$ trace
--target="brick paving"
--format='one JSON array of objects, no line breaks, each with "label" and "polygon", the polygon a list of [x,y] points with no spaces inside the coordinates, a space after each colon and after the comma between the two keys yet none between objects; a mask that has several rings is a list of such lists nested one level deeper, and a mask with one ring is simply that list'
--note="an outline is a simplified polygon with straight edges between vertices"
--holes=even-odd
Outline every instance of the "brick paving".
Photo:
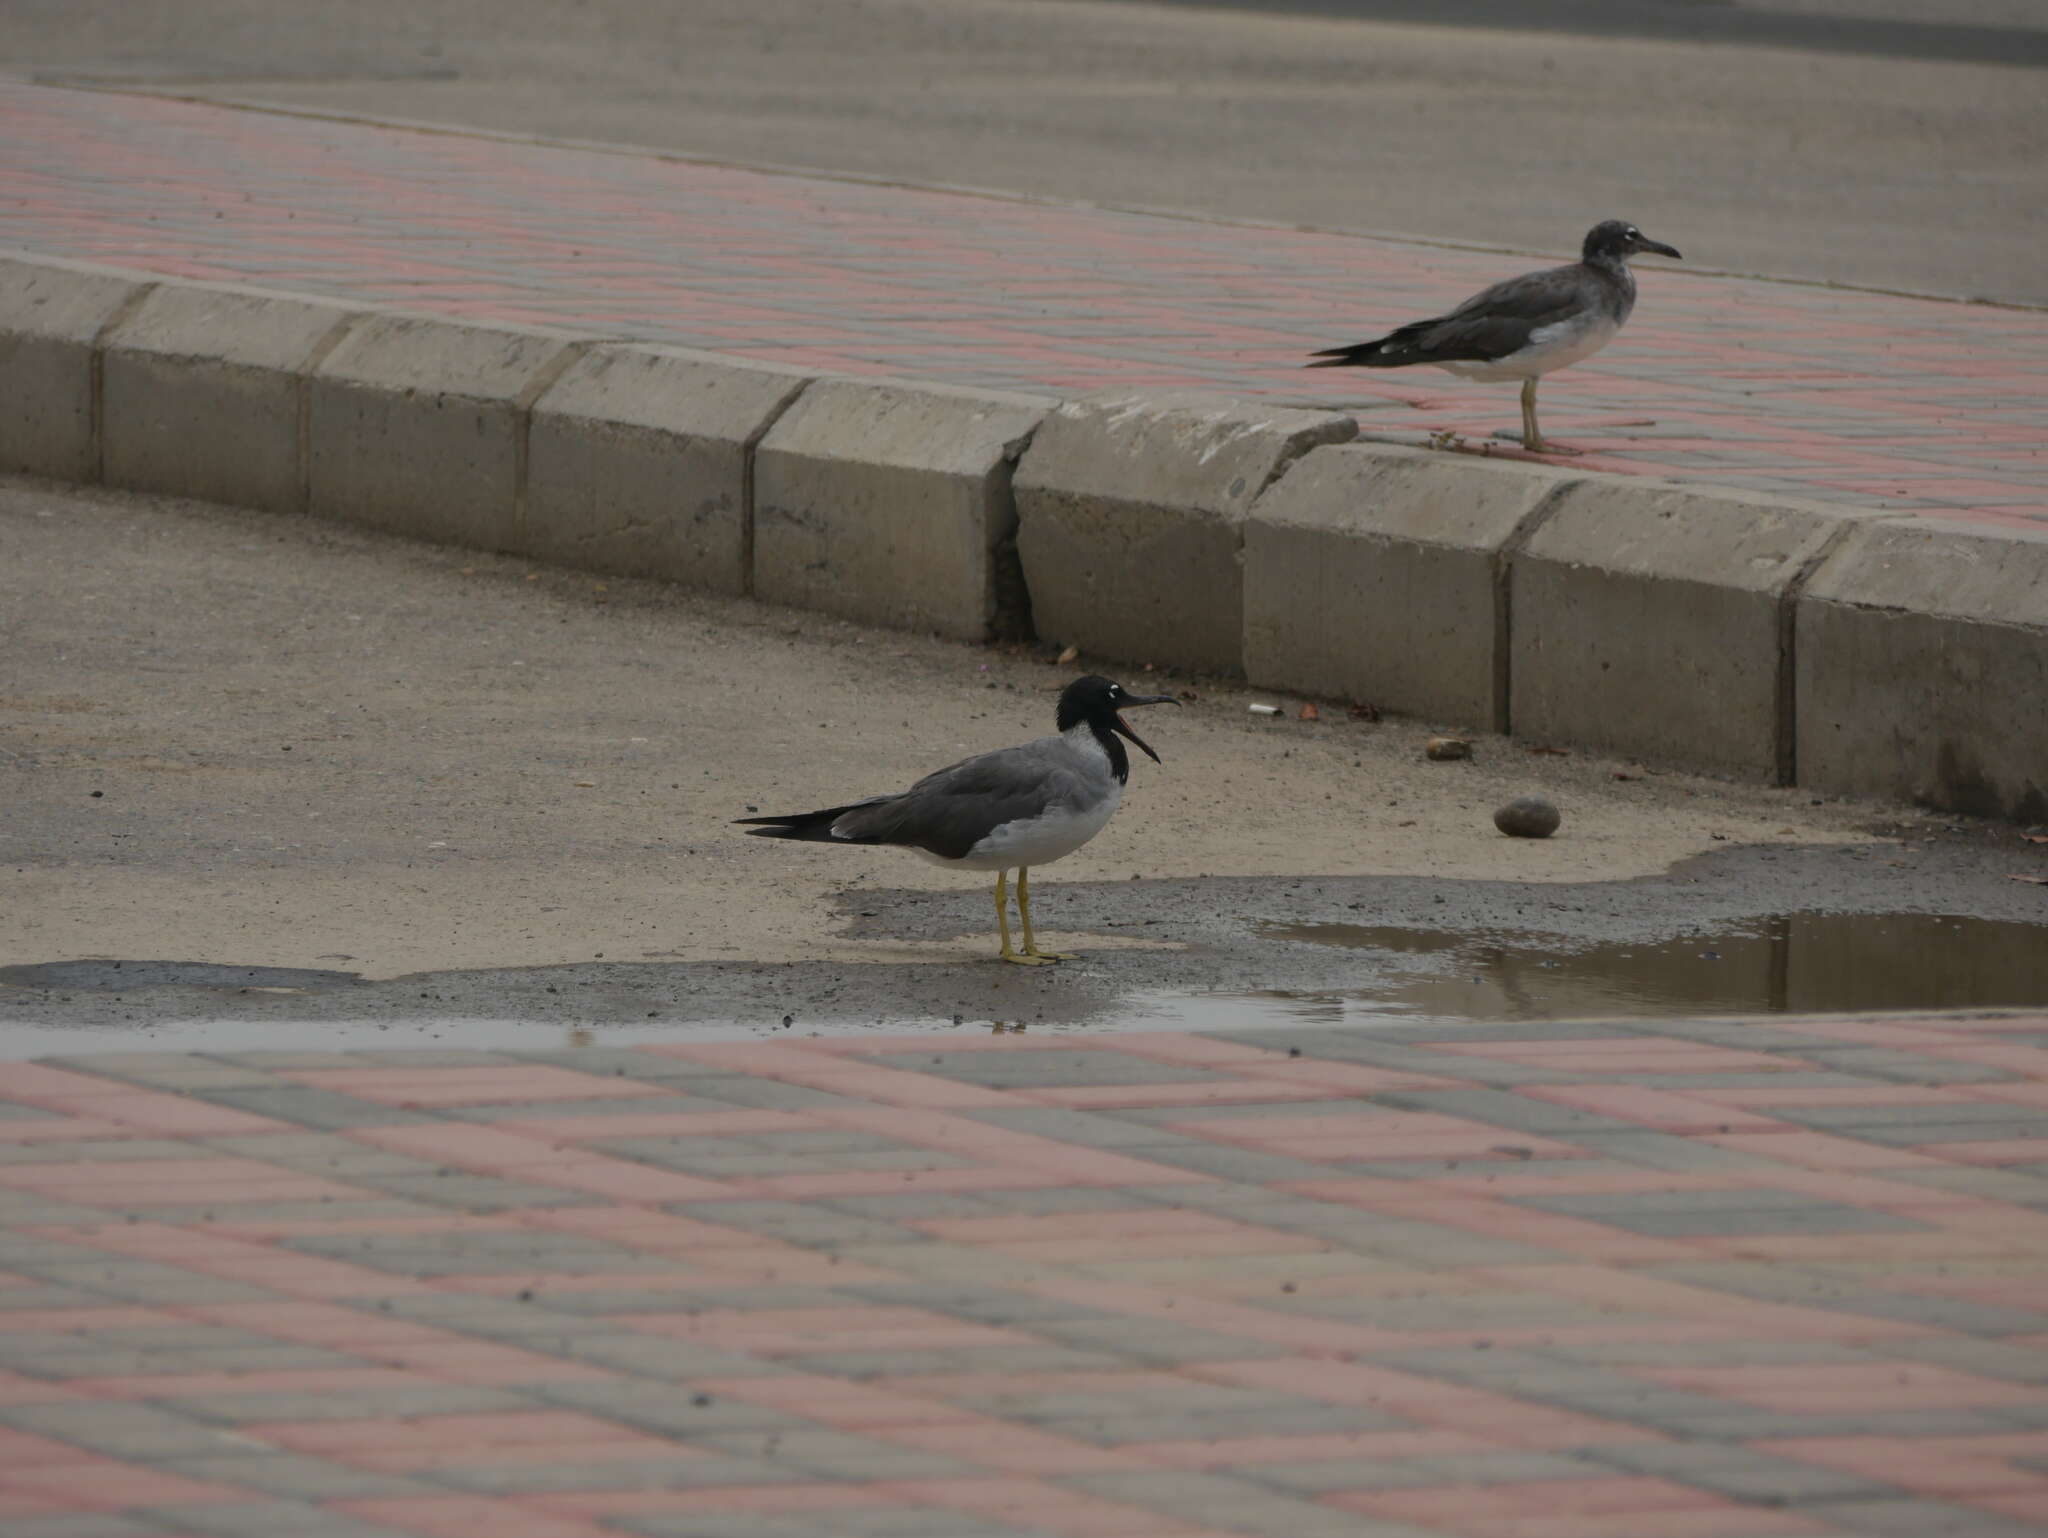
[{"label": "brick paving", "polygon": [[10,1538],[309,1535],[313,1538],[1265,1538],[2021,1538],[2048,1522],[2048,1014],[1993,1017],[1383,1027],[1204,1034],[973,1033],[514,1051],[111,1053],[9,1066],[0,1077],[0,1514]]},{"label": "brick paving", "polygon": [[[1412,442],[1450,432],[1477,444],[1518,422],[1513,387],[1464,385],[1433,370],[1302,374],[1297,362],[1310,348],[1355,339],[1456,301],[1480,286],[1535,264],[1531,257],[696,164],[671,158],[342,122],[137,96],[0,83],[0,244],[180,277],[236,281],[480,318],[671,342],[855,376],[883,374],[1053,394],[1194,387],[1358,409],[1368,434]],[[2048,521],[2048,313],[1714,276],[1653,261],[1641,265],[1643,301],[1623,338],[1596,359],[1545,381],[1544,423],[1560,440],[1593,450],[1579,465],[2036,530]],[[1675,228],[1649,207],[1564,214],[1554,253],[1569,253],[1592,216],[1624,212],[1712,267],[1713,231]]]}]

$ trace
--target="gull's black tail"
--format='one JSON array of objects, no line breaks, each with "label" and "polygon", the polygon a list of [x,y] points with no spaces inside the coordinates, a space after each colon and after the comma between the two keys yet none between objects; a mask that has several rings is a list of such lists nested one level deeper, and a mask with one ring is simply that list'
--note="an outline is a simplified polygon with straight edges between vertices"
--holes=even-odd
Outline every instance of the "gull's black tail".
[{"label": "gull's black tail", "polygon": [[1424,360],[1417,356],[1415,333],[1432,321],[1400,328],[1380,338],[1314,352],[1305,367],[1314,368],[1353,366],[1358,367],[1397,367]]},{"label": "gull's black tail", "polygon": [[803,813],[735,819],[736,824],[750,825],[747,832],[752,836],[837,843],[859,843],[872,841],[858,838],[842,838],[831,833],[832,825],[844,814],[868,802],[855,803]]}]

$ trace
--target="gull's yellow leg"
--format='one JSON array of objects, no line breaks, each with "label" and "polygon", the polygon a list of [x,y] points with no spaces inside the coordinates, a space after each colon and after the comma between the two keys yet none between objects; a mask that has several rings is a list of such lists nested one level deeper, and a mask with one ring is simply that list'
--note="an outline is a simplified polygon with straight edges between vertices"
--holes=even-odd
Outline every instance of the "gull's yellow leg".
[{"label": "gull's yellow leg", "polygon": [[1023,948],[1024,954],[1050,961],[1074,959],[1073,953],[1059,953],[1040,950],[1036,948],[1031,915],[1027,868],[1020,867],[1017,885],[1018,906],[1022,922],[1024,939]]},{"label": "gull's yellow leg", "polygon": [[1579,450],[1546,442],[1542,437],[1537,423],[1536,402],[1538,378],[1532,377],[1525,381],[1521,396],[1523,420],[1523,440],[1525,448],[1532,452],[1559,455],[1576,455]]},{"label": "gull's yellow leg", "polygon": [[[994,889],[994,893],[1001,945],[998,959],[1018,964],[1031,965],[1048,964],[1051,959],[1030,952],[1028,915],[1025,920],[1027,938],[1025,952],[1020,952],[1013,948],[1007,913],[1007,873],[999,870]],[[1021,898],[1023,891],[1023,874],[1020,867],[1019,889]]]}]

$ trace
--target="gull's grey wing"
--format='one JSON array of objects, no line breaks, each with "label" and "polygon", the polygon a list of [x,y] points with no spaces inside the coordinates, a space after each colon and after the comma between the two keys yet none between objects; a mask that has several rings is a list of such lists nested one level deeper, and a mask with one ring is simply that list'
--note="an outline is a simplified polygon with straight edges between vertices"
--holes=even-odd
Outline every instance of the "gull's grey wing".
[{"label": "gull's grey wing", "polygon": [[1411,362],[1491,361],[1520,351],[1534,331],[1578,317],[1601,298],[1599,280],[1577,264],[1505,280],[1475,295],[1442,317],[1405,326],[1388,338],[1390,352],[1400,349]]},{"label": "gull's grey wing", "polygon": [[1536,330],[1603,311],[1617,324],[1625,320],[1634,301],[1632,288],[1579,263],[1513,277],[1483,290],[1443,315],[1408,323],[1375,340],[1319,351],[1312,366],[1400,367],[1413,364],[1494,361],[1519,351]]},{"label": "gull's grey wing", "polygon": [[915,847],[947,859],[963,858],[993,829],[1006,823],[1038,817],[1053,807],[1080,805],[1107,791],[1106,768],[1101,786],[1092,786],[1082,761],[1059,737],[1053,737],[968,758],[929,774],[902,794],[850,809],[832,825],[836,838]]}]

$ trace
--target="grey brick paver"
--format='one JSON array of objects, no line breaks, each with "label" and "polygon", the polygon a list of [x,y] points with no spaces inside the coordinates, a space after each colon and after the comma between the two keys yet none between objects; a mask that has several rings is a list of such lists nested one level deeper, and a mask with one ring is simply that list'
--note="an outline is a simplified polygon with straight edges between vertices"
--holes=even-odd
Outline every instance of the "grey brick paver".
[{"label": "grey brick paver", "polygon": [[277,1082],[270,1074],[203,1054],[171,1052],[106,1052],[52,1057],[43,1061],[85,1075],[108,1079],[110,1092],[129,1084],[185,1090],[212,1087],[253,1087]]},{"label": "grey brick paver", "polygon": [[334,1500],[420,1496],[440,1493],[437,1486],[424,1480],[372,1472],[340,1462],[286,1452],[266,1452],[245,1447],[240,1452],[204,1457],[175,1457],[151,1461],[164,1472],[289,1500],[315,1502]]},{"label": "grey brick paver", "polygon": [[1228,1407],[1178,1409],[1166,1404],[1150,1409],[1049,1398],[1038,1415],[1013,1414],[1015,1418],[1036,1421],[1042,1429],[1111,1448],[1134,1443],[1272,1436],[1319,1436],[1409,1429],[1410,1423],[1400,1416],[1368,1406],[1330,1405],[1296,1401]]},{"label": "grey brick paver", "polygon": [[1024,1344],[910,1349],[902,1348],[814,1352],[787,1357],[788,1364],[801,1370],[842,1376],[857,1381],[886,1377],[994,1373],[1065,1373],[1110,1372],[1128,1369],[1133,1363],[1129,1355],[1050,1344]]},{"label": "grey brick paver", "polygon": [[450,1383],[435,1383],[370,1389],[274,1390],[222,1390],[166,1397],[163,1401],[185,1412],[226,1425],[242,1425],[278,1421],[356,1420],[383,1417],[402,1418],[449,1414],[514,1412],[532,1408],[536,1400],[524,1393],[499,1387]]},{"label": "grey brick paver", "polygon": [[1206,1070],[1144,1060],[1115,1052],[1037,1050],[1018,1053],[970,1053],[953,1055],[925,1052],[890,1052],[867,1055],[860,1060],[877,1066],[901,1069],[935,1078],[993,1088],[1114,1086],[1222,1082],[1224,1076]]},{"label": "grey brick paver", "polygon": [[692,1441],[701,1436],[729,1430],[814,1430],[818,1423],[796,1414],[724,1395],[695,1392],[687,1385],[624,1378],[600,1382],[567,1382],[536,1385],[531,1392],[535,1401],[583,1410],[638,1430]]},{"label": "grey brick paver", "polygon": [[139,1137],[132,1139],[57,1140],[0,1145],[0,1164],[33,1164],[99,1162],[131,1162],[190,1157],[187,1146],[178,1142]]},{"label": "grey brick paver", "polygon": [[101,1308],[115,1306],[115,1299],[82,1288],[40,1284],[22,1284],[0,1288],[0,1331],[6,1331],[6,1313],[14,1311],[54,1309]]},{"label": "grey brick paver", "polygon": [[1787,1108],[1779,1114],[1786,1121],[1885,1146],[1911,1146],[1948,1142],[2038,1138],[2048,1134],[2048,1112],[1992,1104],[1970,1105],[1924,1105],[1920,1106],[1828,1107]]},{"label": "grey brick paver", "polygon": [[149,1515],[162,1532],[194,1535],[198,1538],[313,1538],[410,1538],[403,1530],[362,1521],[312,1502],[278,1500],[160,1508]]},{"label": "grey brick paver", "polygon": [[504,1230],[453,1229],[445,1233],[307,1235],[285,1239],[285,1246],[305,1254],[346,1261],[355,1266],[414,1277],[535,1273],[659,1273],[675,1269],[675,1263],[581,1236],[521,1227]]},{"label": "grey brick paver", "polygon": [[1882,1081],[1917,1086],[2009,1082],[2013,1076],[2003,1070],[1889,1047],[1848,1047],[1836,1045],[1806,1050],[1800,1056],[1834,1070]]},{"label": "grey brick paver", "polygon": [[[690,1340],[661,1338],[624,1330],[613,1332],[570,1331],[546,1344],[550,1354],[564,1359],[612,1369],[621,1373],[670,1381],[702,1377],[732,1377],[772,1372],[776,1369],[758,1357]],[[525,1344],[533,1347],[539,1343],[529,1340]]]},{"label": "grey brick paver", "polygon": [[1270,1346],[1213,1330],[1165,1321],[1108,1316],[1093,1318],[1041,1320],[1031,1325],[1033,1333],[1043,1338],[1116,1354],[1120,1357],[1148,1365],[1169,1365],[1266,1357],[1272,1353]]},{"label": "grey brick paver", "polygon": [[1846,1533],[1877,1538],[2040,1538],[2039,1524],[2005,1517],[1966,1506],[1936,1500],[1880,1500],[1817,1502],[1801,1508],[1800,1515],[1827,1523]]},{"label": "grey brick paver", "polygon": [[532,1208],[597,1205],[597,1199],[584,1193],[495,1176],[470,1173],[452,1169],[434,1169],[415,1173],[386,1175],[366,1174],[352,1177],[362,1185],[399,1197],[470,1214],[486,1215]]},{"label": "grey brick paver", "polygon": [[290,1084],[270,1084],[261,1086],[209,1088],[189,1091],[195,1098],[278,1120],[296,1126],[320,1131],[375,1126],[430,1124],[436,1118],[414,1111],[381,1104],[310,1086]]},{"label": "grey brick paver", "polygon": [[965,1288],[953,1283],[908,1281],[865,1284],[846,1289],[849,1296],[875,1303],[933,1310],[962,1320],[1022,1328],[1041,1335],[1043,1322],[1062,1320],[1115,1320],[1121,1316],[1091,1306],[1022,1292],[991,1288]]},{"label": "grey brick paver", "polygon": [[[8,1267],[59,1285],[70,1285],[92,1290],[106,1298],[151,1306],[187,1303],[204,1304],[275,1301],[281,1296],[268,1288],[222,1278],[208,1277],[154,1261],[108,1258],[67,1265],[16,1265],[10,1256]],[[107,1222],[107,1214],[95,1211],[86,1221]]]},{"label": "grey brick paver", "polygon": [[114,1457],[146,1460],[223,1455],[248,1448],[221,1427],[201,1419],[148,1405],[122,1402],[65,1400],[52,1403],[0,1406],[0,1425],[35,1433]]},{"label": "grey brick paver", "polygon": [[988,1520],[953,1511],[898,1507],[863,1510],[856,1508],[831,1514],[827,1519],[832,1538],[921,1538],[1054,1538],[1050,1530]]},{"label": "grey brick paver", "polygon": [[1931,1225],[1909,1218],[1845,1204],[1823,1202],[1788,1192],[1744,1189],[1737,1190],[1510,1197],[1520,1206],[1587,1219],[1635,1233],[1665,1236],[1842,1233],[1927,1231]]},{"label": "grey brick paver", "polygon": [[[484,1339],[514,1341],[537,1336],[560,1341],[584,1332],[609,1333],[617,1328],[602,1319],[592,1319],[511,1298],[463,1293],[407,1292],[388,1296],[367,1295],[346,1299],[348,1306],[401,1319],[418,1321]],[[673,1303],[675,1293],[654,1295]]]},{"label": "grey brick paver", "polygon": [[1617,1470],[1673,1479],[1739,1499],[1774,1505],[1799,1505],[1829,1501],[1855,1502],[1905,1499],[1903,1493],[1895,1487],[1823,1467],[1730,1444],[1727,1443],[1645,1443],[1588,1450],[1589,1459]]},{"label": "grey brick paver", "polygon": [[1141,1156],[1150,1162],[1236,1182],[1262,1182],[1327,1178],[1331,1172],[1329,1167],[1277,1154],[1190,1139],[1178,1142],[1144,1145]]},{"label": "grey brick paver", "polygon": [[1133,1148],[1156,1143],[1173,1143],[1183,1140],[1183,1135],[1127,1117],[1052,1106],[971,1107],[962,1114],[988,1124],[1085,1147],[1105,1149]]},{"label": "grey brick paver", "polygon": [[2011,1339],[1941,1335],[1889,1342],[1887,1348],[1894,1356],[2015,1382],[2048,1385],[2048,1346],[2022,1344]]},{"label": "grey brick paver", "polygon": [[691,1438],[691,1446],[716,1449],[730,1455],[759,1460],[808,1475],[835,1480],[867,1481],[985,1477],[986,1471],[966,1459],[904,1447],[872,1438],[825,1430],[733,1430],[708,1433]]},{"label": "grey brick paver", "polygon": [[[988,1190],[977,1194],[980,1200],[1005,1214],[1023,1216],[1144,1210],[1179,1204],[1185,1188],[1175,1185],[1149,1185],[1141,1187],[1073,1186],[1051,1186]],[[857,1211],[842,1198],[828,1205]]]},{"label": "grey brick paver", "polygon": [[529,1461],[439,1468],[435,1475],[437,1482],[454,1489],[492,1496],[518,1496],[560,1492],[647,1489],[677,1490],[726,1486],[782,1485],[809,1482],[811,1478],[764,1460],[720,1454],[625,1460],[547,1462],[542,1451]]},{"label": "grey brick paver", "polygon": [[675,1204],[673,1210],[697,1220],[792,1243],[816,1247],[910,1243],[922,1240],[927,1236],[899,1224],[832,1211],[806,1203],[765,1200],[755,1201],[714,1200]]},{"label": "grey brick paver", "polygon": [[754,1511],[705,1511],[621,1515],[607,1525],[648,1538],[833,1538],[822,1518],[812,1515],[797,1517]]},{"label": "grey brick paver", "polygon": [[10,1518],[7,1528],[8,1538],[159,1538],[175,1529],[150,1524],[124,1515],[99,1512],[83,1512],[51,1516],[26,1516]]},{"label": "grey brick paver", "polygon": [[1264,1538],[1283,1533],[1289,1538],[1438,1538],[1431,1530],[1401,1524],[1379,1523],[1308,1500],[1277,1493],[1254,1482],[1219,1475],[1160,1470],[1156,1472],[1069,1475],[1060,1483],[1094,1494],[1159,1511],[1190,1523]]},{"label": "grey brick paver", "polygon": [[1501,1450],[1488,1452],[1381,1460],[1366,1457],[1250,1466],[1233,1471],[1240,1477],[1306,1494],[1320,1494],[1353,1489],[1389,1489],[1443,1485],[1483,1485],[1586,1478],[1589,1470],[1584,1459],[1551,1454]]},{"label": "grey brick paver", "polygon": [[1688,1174],[1715,1173],[1769,1173],[1774,1163],[1763,1156],[1679,1136],[1653,1131],[1613,1132],[1596,1131],[1558,1134],[1559,1138],[1604,1157],[1641,1168]]},{"label": "grey brick paver", "polygon": [[294,1132],[229,1134],[195,1140],[202,1146],[219,1154],[255,1159],[287,1169],[360,1184],[366,1177],[436,1175],[446,1168],[437,1162],[380,1149],[331,1132]]},{"label": "grey brick paver", "polygon": [[693,1080],[689,1086],[692,1093],[720,1102],[730,1108],[782,1110],[801,1112],[824,1109],[866,1109],[867,1102],[848,1096],[768,1078],[731,1076],[717,1079],[705,1078]]}]

